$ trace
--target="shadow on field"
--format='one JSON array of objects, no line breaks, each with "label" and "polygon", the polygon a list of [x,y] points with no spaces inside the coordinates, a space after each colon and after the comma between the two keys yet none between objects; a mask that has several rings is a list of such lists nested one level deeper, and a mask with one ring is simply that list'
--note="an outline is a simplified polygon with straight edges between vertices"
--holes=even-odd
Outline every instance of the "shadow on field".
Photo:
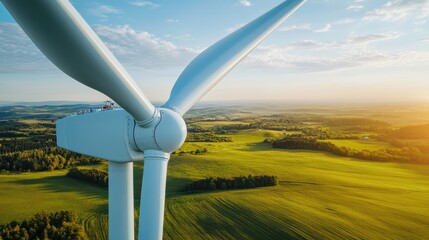
[{"label": "shadow on field", "polygon": [[223,238],[227,237],[233,239],[259,239],[263,240],[268,239],[305,239],[305,236],[301,235],[298,230],[294,227],[295,223],[290,219],[276,219],[266,214],[261,214],[261,212],[256,212],[249,208],[230,201],[220,200],[213,208],[222,216],[222,220],[209,217],[201,217],[197,218],[198,223],[204,228],[208,235]]},{"label": "shadow on field", "polygon": [[45,191],[56,193],[75,192],[84,195],[87,199],[98,198],[103,198],[107,199],[108,193],[107,188],[100,187],[86,182],[82,180],[74,179],[70,177],[64,176],[49,176],[49,177],[30,179],[15,180],[14,183],[22,185],[41,185],[38,188]]},{"label": "shadow on field", "polygon": [[180,195],[184,193],[183,191],[186,185],[193,182],[191,179],[187,178],[180,178],[169,176],[167,178],[167,183],[166,194],[169,195],[175,195],[179,194]]},{"label": "shadow on field", "polygon": [[240,149],[242,151],[269,151],[276,150],[276,149],[272,147],[270,143],[258,142],[254,143],[249,143],[244,145],[246,146]]}]

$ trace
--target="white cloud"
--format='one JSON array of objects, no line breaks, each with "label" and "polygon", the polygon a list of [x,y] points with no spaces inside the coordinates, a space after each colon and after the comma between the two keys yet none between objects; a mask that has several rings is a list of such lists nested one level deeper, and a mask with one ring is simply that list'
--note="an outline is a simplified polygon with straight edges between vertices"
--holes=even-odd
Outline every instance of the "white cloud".
[{"label": "white cloud", "polygon": [[89,14],[103,18],[107,18],[109,16],[107,15],[116,14],[120,14],[121,12],[122,11],[118,9],[108,5],[99,5],[95,7],[88,10],[88,12]]},{"label": "white cloud", "polygon": [[356,20],[348,18],[344,18],[346,19],[341,19],[334,22],[333,24],[336,25],[342,25],[352,23],[356,21]]},{"label": "white cloud", "polygon": [[364,20],[369,21],[373,21],[375,20],[392,22],[397,21],[404,20],[410,18],[425,18],[429,16],[429,0],[391,0],[386,3],[381,7],[373,10],[366,13]]},{"label": "white cloud", "polygon": [[253,6],[253,3],[248,0],[240,0],[239,3],[242,7],[243,6],[248,7]]},{"label": "white cloud", "polygon": [[135,2],[130,2],[131,5],[142,7],[156,8],[160,5],[150,1],[133,1]]},{"label": "white cloud", "polygon": [[347,7],[346,10],[359,11],[363,9],[365,7],[362,5],[351,5]]},{"label": "white cloud", "polygon": [[282,31],[299,30],[305,30],[312,31],[316,33],[321,33],[330,31],[332,27],[332,24],[327,24],[324,26],[320,28],[315,28],[310,24],[301,24],[299,25],[292,25],[284,26],[279,28],[278,31]]},{"label": "white cloud", "polygon": [[323,27],[318,29],[314,29],[314,32],[318,33],[329,32],[331,30],[332,26],[331,24],[327,24]]},{"label": "white cloud", "polygon": [[301,41],[288,43],[287,45],[282,46],[283,49],[294,50],[310,49],[313,50],[326,50],[335,51],[339,48],[352,48],[360,46],[365,46],[371,43],[388,40],[396,39],[402,35],[396,32],[385,32],[387,33],[369,34],[363,35],[351,36],[346,39],[342,41],[323,42],[312,40],[303,40]]},{"label": "white cloud", "polygon": [[422,25],[426,23],[428,21],[425,19],[419,19],[419,20],[414,22],[415,25]]},{"label": "white cloud", "polygon": [[166,19],[165,21],[168,23],[177,23],[180,21],[177,19]]},{"label": "white cloud", "polygon": [[425,61],[429,60],[429,52],[417,52],[413,51],[407,52],[384,52],[363,48],[357,48],[353,49],[349,48],[338,51],[336,55],[327,57],[313,54],[308,55],[298,54],[292,54],[288,51],[284,49],[276,47],[263,47],[250,56],[248,61],[246,61],[246,66],[255,68],[266,67],[284,68],[301,69],[307,71],[332,71],[362,67],[385,66],[396,64],[402,64],[417,61]]},{"label": "white cloud", "polygon": [[[272,46],[257,48],[246,63],[247,67],[272,67],[281,68],[285,67],[299,69],[304,69],[307,71],[329,71],[367,66],[387,65],[417,61],[429,60],[429,52],[406,51],[398,52],[386,52],[374,49],[372,43],[380,41],[385,41],[398,38],[401,34],[394,32],[371,34],[364,35],[352,36],[342,41],[334,42],[322,42],[311,40],[306,40],[297,42],[293,42],[282,46]],[[329,56],[325,56],[327,52]]]},{"label": "white cloud", "polygon": [[302,40],[304,41],[293,42],[289,44],[288,45],[290,49],[311,49],[316,50],[323,49],[329,47],[330,47],[334,44],[330,43],[325,43],[313,40]]},{"label": "white cloud", "polygon": [[424,43],[428,43],[429,45],[429,38],[423,38],[425,39],[420,39],[419,41]]},{"label": "white cloud", "polygon": [[178,47],[171,42],[159,38],[145,31],[138,31],[127,25],[121,26],[109,26],[97,25],[95,27],[95,31],[106,44],[111,51],[115,54],[122,63],[131,67],[142,68],[152,68],[164,66],[178,66],[189,61],[197,54],[196,50],[189,48]]},{"label": "white cloud", "polygon": [[[164,37],[172,39],[175,39],[183,41],[188,41],[195,40],[192,36],[191,34],[187,33],[180,35],[165,34]],[[195,51],[198,52],[200,51]]]},{"label": "white cloud", "polygon": [[[196,56],[199,51],[189,48],[179,47],[168,41],[159,38],[145,31],[137,31],[129,26],[110,26],[98,25],[94,27],[95,31],[124,66],[132,68],[151,68],[171,66],[182,66]],[[0,23],[0,28],[3,32],[0,36],[0,73],[32,72],[30,73],[57,71],[55,66],[42,54],[16,23]]]},{"label": "white cloud", "polygon": [[351,37],[340,44],[341,45],[359,45],[366,44],[374,42],[387,40],[399,38],[401,34],[397,32],[388,32],[386,33],[370,34]]},{"label": "white cloud", "polygon": [[281,27],[280,26],[279,31],[283,31],[298,30],[309,30],[313,31],[313,28],[312,30],[311,24],[303,24],[297,25],[293,24],[295,25],[290,25]]},{"label": "white cloud", "polygon": [[43,72],[55,69],[55,66],[49,62],[46,58],[31,41],[18,25],[14,23],[0,23],[0,29],[2,29],[2,34],[0,34],[0,73],[15,72]]},{"label": "white cloud", "polygon": [[[429,52],[405,51],[386,52],[375,49],[373,43],[400,38],[401,34],[397,32],[386,32],[361,35],[352,35],[341,41],[324,42],[312,40],[294,42],[281,46],[263,46],[256,49],[245,63],[246,67],[286,67],[311,71],[327,71],[359,67],[391,64],[424,60],[429,61]],[[199,50],[190,48],[180,47],[171,42],[144,31],[138,31],[127,25],[117,26],[96,25],[94,29],[100,37],[119,60],[127,67],[134,68],[161,68],[171,66],[183,66],[198,54]],[[2,32],[0,36],[0,72],[38,72],[55,71],[56,67],[45,58],[23,32],[17,24],[11,23],[0,23],[0,28]],[[294,25],[286,28],[290,29],[308,29],[315,30],[309,25]],[[425,38],[418,41],[429,43],[429,38]],[[322,54],[328,52],[330,56]],[[189,39],[190,35],[183,36]]]},{"label": "white cloud", "polygon": [[355,19],[347,18],[343,18],[345,19],[340,19],[331,23],[324,24],[326,25],[322,27],[315,27],[310,24],[298,24],[283,26],[278,28],[278,31],[282,31],[301,30],[305,30],[312,31],[316,33],[318,33],[327,32],[331,30],[333,26],[338,25],[343,25],[352,23],[357,21]]}]

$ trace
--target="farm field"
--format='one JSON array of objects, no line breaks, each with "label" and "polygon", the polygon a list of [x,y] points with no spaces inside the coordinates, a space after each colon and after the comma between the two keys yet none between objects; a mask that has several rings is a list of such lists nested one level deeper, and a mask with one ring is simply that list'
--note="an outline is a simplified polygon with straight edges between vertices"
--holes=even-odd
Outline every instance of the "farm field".
[{"label": "farm field", "polygon": [[0,224],[4,224],[13,220],[23,220],[28,219],[35,214],[43,211],[50,212],[54,212],[62,210],[67,210],[75,212],[80,218],[86,229],[93,229],[95,226],[98,230],[91,235],[92,231],[87,231],[92,239],[107,239],[107,193],[106,189],[92,185],[82,181],[70,178],[65,176],[67,171],[53,171],[51,172],[46,172],[0,175],[0,187],[1,191],[0,198]]},{"label": "farm field", "polygon": [[[334,155],[326,152],[295,149],[274,149],[265,139],[283,137],[288,131],[258,128],[233,131],[218,135],[231,138],[232,142],[188,142],[172,156],[169,165],[164,232],[164,239],[425,239],[429,234],[429,165],[392,162],[375,162]],[[91,239],[107,239],[107,189],[82,181],[66,177],[67,170],[55,170],[46,172],[14,173],[0,173],[0,225],[15,220],[24,220],[41,211],[72,210],[78,214]],[[231,177],[253,175],[276,175],[280,184],[273,187],[188,194],[181,191],[186,184],[209,176],[218,177]],[[378,150],[393,147],[388,143],[373,139],[363,140],[328,139],[319,141],[329,141],[339,146],[345,146],[359,150]],[[143,163],[134,163],[135,193],[135,208],[139,207]],[[207,129],[217,126],[201,120],[193,123]],[[204,148],[208,150],[206,154],[193,154],[189,152]],[[229,121],[220,121],[220,126],[234,125]],[[108,166],[103,163],[95,167],[106,170]],[[83,168],[94,168],[92,164]],[[238,123],[234,124],[244,124],[237,118]],[[393,125],[397,128],[403,125]]]},{"label": "farm field", "polygon": [[[273,150],[268,146],[260,143],[264,136],[253,133],[250,138],[247,134],[235,136],[233,143],[224,143],[211,153],[201,157],[176,157],[170,163],[169,183],[208,176],[234,176],[242,174],[258,175],[269,172],[279,177],[280,185],[272,188],[185,195],[177,195],[174,184],[169,185],[168,191],[170,196],[167,202],[165,235],[166,239],[187,239],[190,232],[203,239],[282,239],[286,237],[312,239],[362,238],[367,239],[418,239],[427,234],[429,208],[425,200],[429,195],[429,175],[423,175],[399,164],[367,162],[308,151],[295,151]],[[189,224],[180,225],[181,221]]]}]

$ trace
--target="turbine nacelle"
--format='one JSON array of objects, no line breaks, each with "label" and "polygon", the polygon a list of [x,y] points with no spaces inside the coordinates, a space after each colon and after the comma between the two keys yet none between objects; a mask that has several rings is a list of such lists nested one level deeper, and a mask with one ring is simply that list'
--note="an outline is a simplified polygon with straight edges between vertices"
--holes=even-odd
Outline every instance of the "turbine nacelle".
[{"label": "turbine nacelle", "polygon": [[122,109],[118,109],[106,111],[102,111],[70,116],[57,121],[57,146],[86,155],[101,158],[110,161],[120,162],[143,161],[143,152],[147,150],[157,150],[168,153],[174,152],[185,142],[187,129],[186,124],[180,114],[170,109],[164,108],[158,108],[156,116],[152,122],[143,126],[139,126],[131,115]]}]

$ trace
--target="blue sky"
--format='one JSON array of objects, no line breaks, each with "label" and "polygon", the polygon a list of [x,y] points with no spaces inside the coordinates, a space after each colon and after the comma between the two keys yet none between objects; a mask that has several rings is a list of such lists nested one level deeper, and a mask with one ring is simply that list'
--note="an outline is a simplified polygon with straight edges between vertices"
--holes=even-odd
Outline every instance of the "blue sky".
[{"label": "blue sky", "polygon": [[[309,0],[288,19],[236,68],[206,96],[203,100],[222,100],[273,99],[319,101],[429,101],[429,29],[429,0],[313,0]],[[73,0],[73,4],[142,88],[143,92],[153,101],[166,100],[175,81],[187,64],[200,52],[229,33],[252,20],[278,4],[281,0],[184,0],[180,1],[156,0],[151,1],[135,0],[126,1],[112,0],[105,1]],[[4,7],[0,3],[0,101],[50,101],[54,100],[101,101],[107,99],[103,95],[69,78],[48,61],[23,33]]]}]

